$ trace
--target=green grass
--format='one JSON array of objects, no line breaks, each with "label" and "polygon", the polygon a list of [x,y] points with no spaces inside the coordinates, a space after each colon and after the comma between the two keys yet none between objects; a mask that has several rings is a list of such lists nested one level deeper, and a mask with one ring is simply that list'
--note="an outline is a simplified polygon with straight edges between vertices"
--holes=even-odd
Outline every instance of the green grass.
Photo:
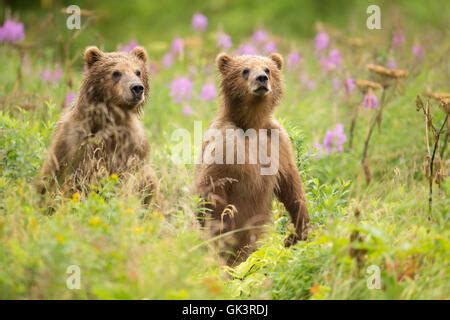
[{"label": "green grass", "polygon": [[[354,149],[317,158],[311,146],[338,122],[342,122],[348,135],[351,112],[342,89],[334,93],[331,82],[333,77],[370,78],[364,64],[375,61],[385,63],[390,26],[377,33],[359,30],[353,33],[375,42],[355,51],[333,38],[333,45],[341,48],[345,69],[337,74],[320,72],[309,31],[301,38],[285,31],[296,26],[290,19],[273,29],[285,58],[291,47],[297,47],[303,56],[301,71],[285,71],[286,95],[275,113],[288,130],[297,153],[299,169],[305,183],[313,230],[308,240],[288,249],[282,245],[289,228],[289,221],[282,205],[273,202],[273,222],[267,226],[267,233],[259,242],[259,249],[235,269],[223,268],[213,247],[196,223],[195,214],[198,199],[191,194],[194,165],[175,165],[170,158],[172,132],[179,127],[193,132],[193,120],[200,120],[206,126],[217,111],[217,102],[204,102],[197,97],[205,80],[219,83],[213,64],[217,52],[213,31],[202,36],[202,45],[186,48],[187,54],[169,69],[162,69],[152,74],[150,100],[146,106],[143,120],[151,146],[151,162],[161,181],[161,200],[159,205],[146,209],[141,207],[138,200],[126,192],[114,177],[107,178],[97,191],[85,197],[59,198],[52,199],[55,209],[53,215],[48,215],[33,187],[33,181],[41,165],[67,89],[63,81],[53,85],[42,83],[39,77],[40,70],[62,60],[59,44],[31,32],[27,40],[37,45],[28,51],[31,67],[20,85],[15,82],[19,61],[16,50],[1,45],[0,112],[0,298],[39,299],[221,299],[240,298],[287,299],[448,299],[450,251],[448,214],[450,186],[447,178],[440,188],[435,184],[432,215],[428,211],[428,186],[422,170],[426,152],[423,115],[415,110],[415,96],[427,90],[448,91],[448,48],[443,31],[435,29],[432,24],[420,33],[405,28],[408,41],[404,51],[393,53],[399,66],[411,71],[387,105],[381,127],[375,131],[370,150],[370,160],[374,181],[366,187],[360,161],[368,120],[373,112],[362,108],[355,132]],[[226,11],[220,3],[205,9],[212,21],[223,21],[236,39],[245,39],[259,22],[255,16],[246,22],[234,18],[247,4]],[[190,74],[194,81],[193,116],[185,117],[169,95],[169,82],[177,76]],[[168,48],[170,36],[177,34],[188,35],[191,10],[160,39],[155,35],[166,27],[165,22],[155,18],[154,27],[148,36],[138,34],[139,41],[148,48],[153,59],[152,48]],[[95,43],[110,49],[130,39],[121,34],[114,38],[114,27],[100,21],[93,32],[103,35]],[[77,264],[81,269],[81,290],[70,290],[66,288],[67,268]],[[381,269],[381,290],[368,290],[366,268],[372,264]],[[421,39],[426,49],[425,61],[413,63],[409,49],[414,37]],[[317,87],[310,91],[301,86],[298,75],[303,71],[316,81]],[[74,88],[78,88],[81,78],[81,59],[77,59],[74,69]],[[350,250],[364,252],[360,267]],[[362,102],[362,95],[357,91],[351,98],[352,103]],[[349,29],[342,19],[332,19],[339,28]],[[417,4],[404,7],[404,12],[420,11]],[[362,240],[351,242],[351,237],[356,231]],[[270,15],[260,7],[262,22]],[[442,121],[443,115],[435,108],[435,119]],[[72,49],[84,44],[84,34]],[[42,18],[43,12],[23,14]],[[310,23],[321,18],[311,12]],[[281,13],[287,10],[281,5],[275,8]],[[132,30],[134,19],[125,23]],[[144,16],[139,16],[139,26],[143,24]],[[360,218],[355,218],[355,210],[360,210]]]}]

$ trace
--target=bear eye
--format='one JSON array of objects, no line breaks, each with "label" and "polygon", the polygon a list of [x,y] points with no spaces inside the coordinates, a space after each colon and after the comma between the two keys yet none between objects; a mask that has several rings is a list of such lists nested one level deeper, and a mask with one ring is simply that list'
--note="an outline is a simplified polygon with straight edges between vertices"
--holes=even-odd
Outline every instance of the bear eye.
[{"label": "bear eye", "polygon": [[264,72],[268,75],[270,74],[270,72],[269,68],[265,68]]},{"label": "bear eye", "polygon": [[114,71],[112,74],[113,79],[116,80],[120,78],[121,76],[121,72],[119,71]]},{"label": "bear eye", "polygon": [[140,70],[136,70],[135,73],[139,78],[141,75],[141,71]]},{"label": "bear eye", "polygon": [[242,75],[245,77],[243,78],[247,78],[249,74],[250,70],[247,68],[245,68],[242,73]]}]

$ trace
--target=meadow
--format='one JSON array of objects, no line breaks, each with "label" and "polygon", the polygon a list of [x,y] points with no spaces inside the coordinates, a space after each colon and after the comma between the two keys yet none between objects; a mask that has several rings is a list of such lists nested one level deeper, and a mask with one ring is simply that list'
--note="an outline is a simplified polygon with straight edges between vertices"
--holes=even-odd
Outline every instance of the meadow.
[{"label": "meadow", "polygon": [[[139,0],[129,11],[130,18],[119,14],[128,8],[120,2],[91,5],[81,0],[81,30],[67,30],[63,1],[43,1],[34,5],[13,1],[0,10],[0,182],[0,299],[450,299],[450,252],[448,156],[450,77],[449,7],[437,2],[399,1],[396,6],[381,1],[383,30],[367,30],[366,2],[350,2],[340,8],[336,1],[325,1],[327,6],[304,0],[302,11],[289,1],[253,8],[250,2],[181,3],[151,4]],[[218,110],[220,81],[213,60],[222,51],[237,54],[269,54],[276,51],[284,56],[285,95],[275,116],[287,128],[297,156],[297,165],[304,182],[312,226],[308,240],[287,248],[282,245],[291,228],[284,206],[273,200],[273,218],[256,250],[245,262],[233,268],[222,265],[212,241],[199,227],[196,216],[200,199],[192,192],[195,164],[177,164],[172,161],[173,132],[180,127],[194,133],[194,121],[200,121],[205,129]],[[96,45],[106,51],[128,51],[138,44],[146,48],[150,58],[150,97],[142,117],[151,147],[151,162],[161,183],[159,202],[146,209],[112,174],[86,196],[77,193],[45,199],[45,206],[33,187],[56,123],[62,112],[73,105],[83,74],[82,52],[87,45]],[[70,288],[71,266],[77,266],[81,272],[80,289]],[[380,280],[371,281],[379,270]],[[55,210],[48,214],[49,201]]]}]

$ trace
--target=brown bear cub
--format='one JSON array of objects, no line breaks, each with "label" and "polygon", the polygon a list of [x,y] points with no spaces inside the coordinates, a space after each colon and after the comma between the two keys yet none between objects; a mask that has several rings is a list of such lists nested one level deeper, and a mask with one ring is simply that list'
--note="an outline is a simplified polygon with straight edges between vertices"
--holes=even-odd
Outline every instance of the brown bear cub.
[{"label": "brown bear cub", "polygon": [[[245,259],[254,250],[257,237],[261,233],[263,225],[271,219],[271,205],[274,195],[282,202],[289,213],[296,232],[285,241],[287,245],[306,238],[309,218],[301,179],[297,170],[288,134],[273,117],[274,109],[279,103],[283,93],[283,83],[282,72],[283,58],[278,54],[273,54],[268,57],[246,55],[232,57],[222,52],[216,59],[218,69],[221,75],[221,103],[219,113],[208,129],[222,133],[222,138],[206,134],[202,146],[202,159],[197,171],[196,184],[196,191],[205,201],[201,221],[213,235],[218,237],[221,251],[226,257],[228,264],[235,264]],[[278,155],[274,159],[278,161],[275,171],[263,174],[261,169],[267,164],[261,155],[268,151],[271,155]],[[249,130],[260,133],[252,146]],[[227,146],[231,139],[244,147],[240,149],[231,143]],[[240,162],[235,159],[243,156],[239,152],[244,153],[245,160]],[[252,163],[250,159],[256,155],[258,159]]]},{"label": "brown bear cub", "polygon": [[147,54],[143,48],[137,47],[129,53],[104,53],[96,47],[88,47],[84,54],[86,70],[76,105],[65,113],[57,124],[51,145],[41,171],[38,188],[41,193],[60,187],[62,193],[77,192],[86,193],[91,185],[99,182],[101,178],[114,174],[127,181],[132,177],[139,177],[133,184],[142,195],[145,203],[149,202],[157,184],[153,171],[147,163],[149,156],[149,145],[139,116],[148,97],[149,89],[147,68]]}]

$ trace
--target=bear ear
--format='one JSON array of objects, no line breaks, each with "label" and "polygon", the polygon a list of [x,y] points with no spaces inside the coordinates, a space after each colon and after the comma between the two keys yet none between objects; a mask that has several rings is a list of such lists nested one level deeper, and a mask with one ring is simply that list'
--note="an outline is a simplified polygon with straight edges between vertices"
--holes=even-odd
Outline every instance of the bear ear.
[{"label": "bear ear", "polygon": [[222,73],[224,73],[230,64],[232,60],[232,57],[225,53],[220,53],[216,58],[216,63],[218,70]]},{"label": "bear ear", "polygon": [[270,56],[271,60],[273,60],[276,64],[279,70],[281,70],[283,66],[283,59],[281,55],[277,53],[272,53]]},{"label": "bear ear", "polygon": [[103,52],[95,46],[90,46],[92,47],[87,47],[84,54],[84,59],[88,68],[90,68],[93,64],[101,59],[103,55]]},{"label": "bear ear", "polygon": [[145,63],[147,62],[148,58],[147,54],[145,49],[139,46],[132,49],[131,54],[135,56],[139,59],[143,61]]}]

